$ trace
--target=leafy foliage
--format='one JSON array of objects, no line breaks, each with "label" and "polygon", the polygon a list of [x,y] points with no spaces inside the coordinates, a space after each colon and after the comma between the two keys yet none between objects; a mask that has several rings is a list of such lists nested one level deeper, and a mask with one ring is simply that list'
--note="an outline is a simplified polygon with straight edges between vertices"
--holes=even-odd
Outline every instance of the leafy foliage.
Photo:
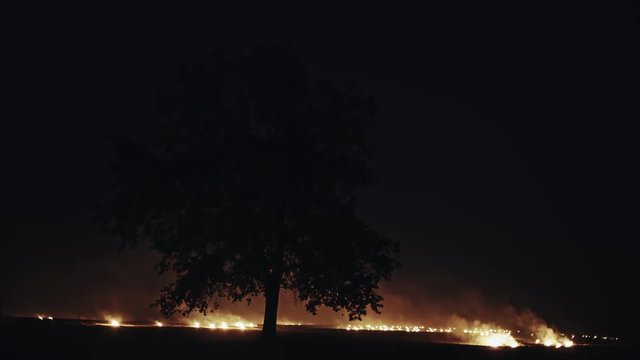
[{"label": "leafy foliage", "polygon": [[136,143],[124,137],[114,141],[118,152],[111,166],[116,179],[113,189],[98,207],[98,219],[108,233],[120,235],[125,243],[134,244],[141,240],[149,241],[160,254],[159,272],[174,271],[177,279],[164,288],[156,303],[167,316],[177,312],[206,311],[222,297],[236,301],[249,300],[263,292],[270,281],[283,288],[293,290],[313,314],[321,304],[338,311],[345,310],[353,320],[367,314],[367,306],[378,313],[382,298],[376,291],[379,281],[387,278],[399,264],[395,256],[397,244],[376,231],[355,215],[354,191],[370,184],[375,108],[373,99],[326,81],[310,81],[298,55],[286,47],[267,46],[250,53],[218,52],[200,64],[181,66],[175,85],[159,92],[158,103],[162,114],[145,142]]}]

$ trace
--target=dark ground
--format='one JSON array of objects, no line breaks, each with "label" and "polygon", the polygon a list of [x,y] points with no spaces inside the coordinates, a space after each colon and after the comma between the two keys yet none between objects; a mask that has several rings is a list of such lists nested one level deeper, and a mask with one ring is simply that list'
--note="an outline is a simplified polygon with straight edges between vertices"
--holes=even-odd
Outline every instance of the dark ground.
[{"label": "dark ground", "polygon": [[52,321],[40,321],[36,319],[6,319],[2,320],[0,338],[1,343],[0,358],[5,359],[197,359],[203,358],[238,359],[398,359],[411,357],[419,359],[633,359],[635,349],[623,346],[577,346],[570,349],[553,349],[535,346],[512,349],[494,349],[483,347],[429,342],[429,334],[348,332],[339,330],[303,329],[282,328],[276,341],[267,343],[261,339],[258,331],[235,331],[183,328],[143,328],[84,326],[76,322]]}]

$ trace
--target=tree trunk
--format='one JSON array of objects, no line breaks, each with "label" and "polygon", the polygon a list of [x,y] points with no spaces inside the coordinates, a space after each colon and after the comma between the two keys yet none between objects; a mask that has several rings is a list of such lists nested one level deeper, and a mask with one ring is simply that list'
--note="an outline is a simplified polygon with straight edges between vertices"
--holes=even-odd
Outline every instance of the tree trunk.
[{"label": "tree trunk", "polygon": [[277,274],[272,274],[265,285],[265,311],[262,331],[262,335],[266,337],[276,337],[276,330],[278,306],[280,289],[281,275]]}]

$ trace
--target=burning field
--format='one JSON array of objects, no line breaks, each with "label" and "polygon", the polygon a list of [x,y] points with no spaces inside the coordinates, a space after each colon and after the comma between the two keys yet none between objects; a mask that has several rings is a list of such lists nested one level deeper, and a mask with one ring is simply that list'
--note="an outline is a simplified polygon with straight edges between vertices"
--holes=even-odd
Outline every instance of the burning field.
[{"label": "burning field", "polygon": [[[350,322],[344,326],[319,325],[290,322],[279,323],[280,328],[286,331],[305,332],[311,329],[342,332],[367,332],[384,336],[385,333],[407,333],[417,335],[428,342],[481,346],[493,348],[517,348],[523,346],[533,346],[553,348],[571,348],[575,346],[596,344],[615,345],[622,344],[618,337],[558,332],[534,317],[528,326],[516,329],[508,329],[492,323],[484,323],[478,320],[469,321],[457,315],[452,315],[448,321],[448,325],[443,327],[428,326],[417,324],[391,324],[360,322]],[[261,330],[261,325],[249,321],[238,315],[207,316],[203,315],[176,321],[157,320],[151,321],[126,321],[121,316],[106,315],[103,320],[74,320],[68,319],[56,320],[55,323],[67,325],[71,324],[86,327],[131,328],[175,328],[222,332],[247,331]],[[34,318],[44,323],[54,323],[54,318],[50,315],[36,315]]]},{"label": "burning field", "polygon": [[260,325],[235,316],[205,319],[205,317],[181,321],[131,321],[115,316],[108,316],[100,320],[57,319],[49,315],[38,315],[31,318],[3,318],[2,323],[2,338],[8,341],[8,358],[42,358],[54,355],[70,358],[143,358],[156,359],[181,357],[200,358],[204,357],[265,358],[299,358],[324,359],[337,356],[353,358],[384,359],[412,356],[418,351],[428,356],[477,359],[494,358],[499,351],[501,358],[627,358],[627,349],[618,338],[579,334],[562,333],[538,323],[534,329],[507,329],[496,325],[466,320],[455,315],[451,317],[450,326],[439,328],[416,324],[393,325],[385,324],[350,323],[339,327],[292,323],[280,324],[278,340],[266,342],[260,336]]},{"label": "burning field", "polygon": [[[381,314],[369,314],[360,321],[350,321],[325,308],[316,316],[310,316],[283,295],[285,300],[283,310],[279,315],[278,338],[274,341],[265,341],[261,336],[260,307],[229,304],[226,308],[207,314],[193,313],[188,317],[173,317],[168,320],[149,313],[140,319],[127,312],[103,311],[93,319],[64,319],[64,315],[43,312],[20,318],[4,318],[2,326],[4,335],[13,345],[14,358],[43,358],[52,354],[83,358],[144,358],[155,359],[188,357],[193,358],[216,357],[285,359],[289,358],[324,359],[335,357],[356,359],[399,358],[413,357],[418,351],[426,357],[482,359],[487,358],[548,358],[555,359],[578,358],[628,358],[625,342],[615,334],[593,334],[575,329],[561,328],[545,321],[531,311],[493,305],[467,296],[459,314],[430,301],[428,307],[416,307],[397,296],[389,296],[392,310]],[[459,304],[451,301],[451,307]]]}]

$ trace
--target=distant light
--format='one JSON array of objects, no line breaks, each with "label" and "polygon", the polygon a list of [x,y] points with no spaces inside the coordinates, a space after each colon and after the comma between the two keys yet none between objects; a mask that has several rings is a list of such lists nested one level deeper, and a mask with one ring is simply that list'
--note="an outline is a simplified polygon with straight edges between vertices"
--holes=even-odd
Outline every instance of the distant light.
[{"label": "distant light", "polygon": [[209,324],[209,328],[212,329],[216,329],[216,324],[212,322],[212,323]]},{"label": "distant light", "polygon": [[565,340],[563,344],[564,346],[564,347],[568,348],[573,346],[574,345],[573,341],[569,340]]},{"label": "distant light", "polygon": [[245,330],[246,326],[241,322],[237,322],[236,321],[235,326],[241,330]]},{"label": "distant light", "polygon": [[228,329],[228,324],[225,322],[221,322],[220,327],[222,329]]},{"label": "distant light", "polygon": [[192,327],[196,328],[200,328],[200,323],[198,321],[194,321],[192,325]]},{"label": "distant light", "polygon": [[115,327],[120,327],[120,322],[118,320],[112,319],[110,322],[110,326]]},{"label": "distant light", "polygon": [[552,340],[545,340],[544,342],[544,346],[545,346],[549,347],[553,345],[553,344]]},{"label": "distant light", "polygon": [[43,320],[43,317],[39,315],[36,317],[40,320]]},{"label": "distant light", "polygon": [[163,327],[163,323],[159,321],[156,321],[155,324],[157,327]]},{"label": "distant light", "polygon": [[48,316],[47,319],[49,320],[53,320],[53,317],[52,316]]}]

